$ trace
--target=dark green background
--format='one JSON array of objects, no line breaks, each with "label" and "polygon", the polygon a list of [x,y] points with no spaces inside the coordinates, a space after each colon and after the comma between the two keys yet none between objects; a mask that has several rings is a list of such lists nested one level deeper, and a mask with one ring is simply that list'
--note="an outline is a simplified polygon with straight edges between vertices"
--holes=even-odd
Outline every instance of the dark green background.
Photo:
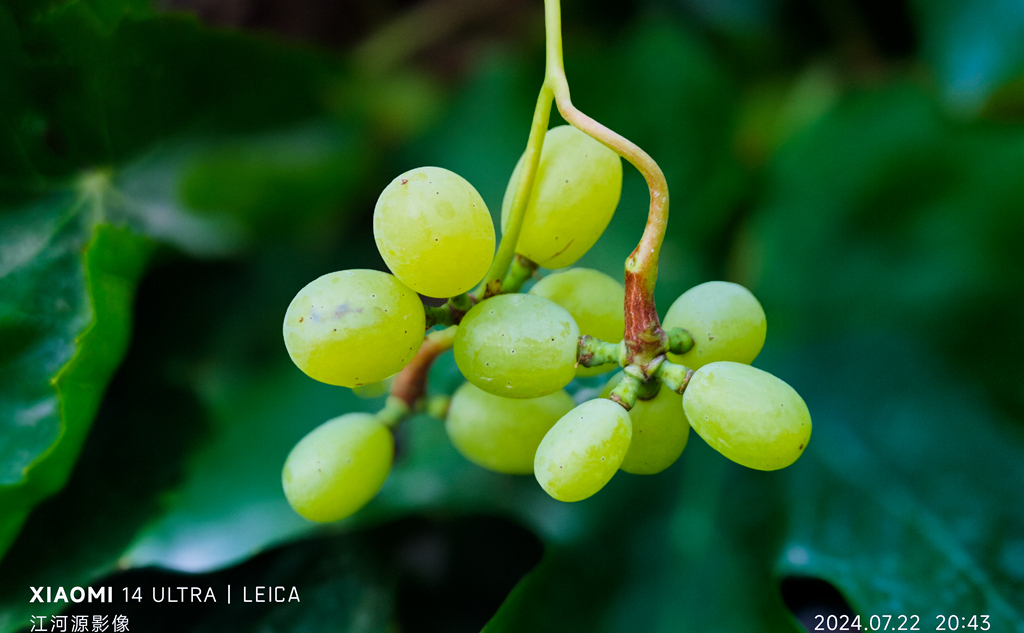
[{"label": "dark green background", "polygon": [[[0,1],[0,632],[17,631],[63,606],[30,604],[30,586],[112,585],[117,604],[79,606],[66,613],[127,613],[133,631],[798,631],[817,614],[917,615],[923,631],[936,630],[938,616],[987,615],[991,631],[1024,631],[1024,3],[1014,0],[784,0],[565,2],[565,64],[577,106],[648,150],[668,176],[673,205],[656,294],[663,311],[686,288],[712,278],[750,286],[768,313],[769,340],[755,364],[785,379],[805,397],[815,422],[812,441],[798,464],[774,474],[746,470],[708,449],[695,434],[679,463],[655,477],[619,475],[598,495],[576,505],[553,502],[530,477],[499,476],[473,467],[453,450],[437,420],[416,417],[399,432],[400,457],[382,492],[363,512],[335,526],[313,526],[291,513],[280,492],[279,470],[294,441],[331,416],[381,405],[308,379],[289,362],[280,337],[281,317],[293,293],[319,274],[348,267],[382,268],[369,225],[375,196],[396,173],[427,163],[455,170],[475,185],[496,215],[508,176],[524,146],[543,64],[541,3],[506,0],[177,2],[154,7],[141,0]],[[642,179],[627,166],[621,204],[604,238],[579,262],[617,276],[642,230],[648,200]],[[153,605],[150,587],[297,585],[302,603],[198,605]],[[431,390],[450,393],[462,379],[448,356],[432,371]],[[123,605],[122,586],[145,590],[144,602]]]}]

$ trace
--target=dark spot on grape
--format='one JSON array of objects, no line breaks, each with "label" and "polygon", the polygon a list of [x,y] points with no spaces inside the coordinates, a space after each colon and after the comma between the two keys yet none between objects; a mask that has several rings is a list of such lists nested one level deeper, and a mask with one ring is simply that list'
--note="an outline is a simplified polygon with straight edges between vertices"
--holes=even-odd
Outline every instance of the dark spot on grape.
[{"label": "dark spot on grape", "polygon": [[408,180],[403,178],[401,181],[402,186],[403,185],[406,185],[408,182]]},{"label": "dark spot on grape", "polygon": [[347,302],[336,307],[334,312],[334,316],[340,318],[351,312],[356,312],[358,313],[364,310],[360,308],[353,310]]},{"label": "dark spot on grape", "polygon": [[304,321],[304,317],[300,317],[298,320],[300,323]]},{"label": "dark spot on grape", "polygon": [[567,178],[565,181],[566,184],[570,182],[569,181]]},{"label": "dark spot on grape", "polygon": [[337,329],[335,328],[332,330],[335,332],[337,332]]},{"label": "dark spot on grape", "polygon": [[604,461],[606,461],[606,459],[603,455],[601,458],[602,463]]}]

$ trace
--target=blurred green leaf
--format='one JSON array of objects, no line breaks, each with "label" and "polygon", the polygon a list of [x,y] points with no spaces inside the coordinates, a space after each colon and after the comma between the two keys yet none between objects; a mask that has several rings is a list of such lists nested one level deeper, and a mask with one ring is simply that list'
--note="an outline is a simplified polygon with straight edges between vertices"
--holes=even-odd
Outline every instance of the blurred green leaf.
[{"label": "blurred green leaf", "polygon": [[104,176],[93,176],[81,183],[79,190],[59,191],[40,203],[0,214],[0,250],[3,254],[0,275],[0,339],[4,342],[0,368],[0,378],[5,386],[0,402],[0,508],[0,553],[5,551],[34,504],[63,486],[89,428],[106,383],[116,367],[128,343],[134,289],[153,244],[130,229],[109,223],[103,200],[105,185]]},{"label": "blurred green leaf", "polygon": [[927,94],[913,86],[896,84],[877,91],[853,94],[817,124],[782,148],[765,175],[764,193],[736,261],[735,276],[750,284],[773,318],[770,336],[807,341],[910,324],[915,335],[980,377],[1011,410],[1024,413],[1021,365],[1014,360],[1024,353],[1020,324],[1024,319],[1024,267],[1018,243],[1024,232],[1024,184],[1018,167],[1024,163],[1024,127],[996,124],[968,126],[947,121]]},{"label": "blurred green leaf", "polygon": [[203,29],[189,16],[156,16],[125,3],[97,0],[95,5],[82,1],[62,3],[18,21],[5,5],[0,5],[0,63],[6,78],[0,85],[0,111],[6,124],[0,138],[0,185],[21,191],[48,178],[71,175],[83,169],[126,162],[157,141],[176,134],[216,129],[221,134],[288,125],[323,114],[330,92],[341,78],[340,68],[323,56],[240,34]]},{"label": "blurred green leaf", "polygon": [[941,82],[945,100],[955,110],[972,114],[980,110],[992,94],[1008,81],[1024,76],[1024,6],[1016,0],[915,0],[912,4],[917,15],[923,57],[935,68]]},{"label": "blurred green leaf", "polygon": [[[341,67],[322,55],[250,37],[200,28],[192,17],[153,15],[147,3],[100,0],[63,3],[16,3],[0,5],[0,151],[0,207],[3,301],[0,313],[1,375],[6,385],[1,401],[6,425],[0,437],[0,554],[6,550],[32,505],[64,485],[107,383],[127,345],[132,293],[154,239],[196,256],[219,256],[236,251],[256,234],[281,231],[283,217],[290,230],[321,231],[323,214],[335,211],[359,178],[366,138],[349,127],[325,119],[325,111],[344,89]],[[107,277],[120,277],[116,291],[106,289]]]},{"label": "blurred green leaf", "polygon": [[[602,631],[635,630],[800,631],[779,594],[779,580],[790,576],[822,578],[837,586],[865,619],[872,614],[919,615],[921,629],[937,625],[937,614],[990,614],[992,630],[1024,631],[1024,613],[1017,598],[1024,589],[1024,557],[1021,553],[1024,511],[1016,500],[1024,473],[1019,459],[1024,437],[998,417],[966,383],[956,391],[947,391],[937,360],[892,338],[880,336],[809,349],[771,368],[800,390],[815,418],[815,432],[802,460],[784,471],[763,474],[727,462],[694,435],[679,466],[645,480],[620,474],[600,495],[564,510],[571,517],[588,505],[605,504],[599,519],[575,533],[548,540],[544,562],[519,585],[485,631]],[[879,342],[896,351],[880,366],[871,350]]]}]

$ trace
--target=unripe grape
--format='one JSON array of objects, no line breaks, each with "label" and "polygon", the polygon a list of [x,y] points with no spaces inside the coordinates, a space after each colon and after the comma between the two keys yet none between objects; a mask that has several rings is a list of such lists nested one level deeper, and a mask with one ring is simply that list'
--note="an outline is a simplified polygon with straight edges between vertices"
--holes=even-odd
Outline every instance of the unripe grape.
[{"label": "unripe grape", "polygon": [[288,307],[283,324],[283,334],[286,347],[293,362],[310,377],[329,384],[350,387],[374,383],[385,379],[401,370],[416,354],[424,338],[425,318],[423,304],[417,295],[391,275],[378,271],[357,269],[326,274],[311,282],[299,291]]},{"label": "unripe grape", "polygon": [[[530,293],[550,300],[567,310],[576,322],[582,335],[588,335],[612,343],[620,343],[624,334],[624,289],[622,284],[602,272],[585,268],[576,268],[546,276],[534,285]],[[577,366],[576,376],[594,376],[614,369],[618,364],[609,363],[595,367]]]},{"label": "unripe grape", "polygon": [[542,488],[555,499],[567,502],[578,501],[592,496],[607,484],[619,468],[628,450],[631,436],[631,420],[625,409],[610,400],[602,398],[588,401],[578,406],[562,417],[546,435],[537,450],[534,465],[534,473]]},{"label": "unripe grape", "polygon": [[534,459],[537,448],[544,436],[559,419],[574,407],[574,400],[563,390],[537,398],[525,399],[509,399],[490,394],[467,382],[458,389],[452,397],[446,421],[446,430],[455,448],[470,461],[486,469],[508,474],[529,474],[533,472]]},{"label": "unripe grape", "polygon": [[[647,475],[659,473],[675,463],[685,448],[688,440],[690,426],[684,414],[681,395],[662,385],[655,397],[648,400],[637,400],[629,412],[632,424],[632,438],[628,452],[620,468],[632,474]],[[622,378],[622,373],[614,375],[601,393],[601,397],[607,397]]]},{"label": "unripe grape", "polygon": [[765,371],[740,363],[724,361],[708,364],[695,371],[683,395],[683,409],[692,427],[708,444],[733,461],[753,469],[772,470],[783,468],[795,462],[808,444],[812,428],[810,414],[802,398],[785,382]]},{"label": "unripe grape", "polygon": [[336,521],[350,516],[369,502],[383,486],[392,465],[394,449],[392,432],[369,413],[351,413],[333,419],[319,426],[297,443],[290,453],[283,468],[282,483],[288,502],[297,513],[310,520],[318,522]]},{"label": "unripe grape", "polygon": [[355,387],[352,388],[352,393],[361,399],[374,399],[388,394],[394,381],[394,375],[384,380]]},{"label": "unripe grape", "polygon": [[464,377],[482,390],[504,397],[517,398],[535,398],[560,390],[573,379],[580,330],[567,311],[547,299],[526,294],[506,294],[492,297],[475,305],[463,318],[455,336],[454,345],[455,360]]},{"label": "unripe grape", "polygon": [[[590,249],[602,234],[613,216],[621,194],[622,174],[621,160],[613,151],[572,126],[564,125],[550,130],[546,133],[533,187],[528,201],[516,251],[546,268],[559,268],[571,265]],[[502,230],[506,232],[513,200],[524,162],[521,157],[508,184],[502,207]]]},{"label": "unripe grape", "polygon": [[381,255],[393,274],[413,290],[427,296],[441,298],[455,296],[470,289],[486,275],[494,256],[495,236],[493,223],[484,201],[470,183],[453,172],[437,167],[423,167],[403,173],[391,182],[380,195],[374,211],[374,236]]},{"label": "unripe grape", "polygon": [[689,331],[694,341],[694,347],[683,355],[669,354],[668,357],[672,362],[696,369],[715,361],[730,361],[749,364],[756,358],[764,344],[766,336],[766,317],[761,305],[749,290],[735,283],[719,281],[710,281],[691,288],[678,298],[669,309],[663,321],[663,328],[681,327]]}]

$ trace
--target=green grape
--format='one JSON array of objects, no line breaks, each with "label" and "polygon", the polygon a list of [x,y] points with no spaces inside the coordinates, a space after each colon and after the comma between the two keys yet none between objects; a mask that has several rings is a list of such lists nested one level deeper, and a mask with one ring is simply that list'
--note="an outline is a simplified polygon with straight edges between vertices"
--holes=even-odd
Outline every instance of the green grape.
[{"label": "green grape", "polygon": [[507,398],[536,398],[562,389],[574,378],[579,329],[569,313],[549,300],[526,294],[506,294],[492,297],[475,305],[463,318],[455,336],[454,345],[455,360],[464,377],[484,391]]},{"label": "green grape", "polygon": [[391,275],[378,271],[357,269],[326,274],[311,282],[298,292],[287,309],[283,325],[285,345],[293,362],[310,377],[329,384],[350,387],[378,382],[398,372],[411,360],[418,350],[424,337],[425,319],[423,304],[418,296]]},{"label": "green grape", "polygon": [[394,451],[393,435],[389,429],[369,413],[351,413],[330,420],[316,428],[297,443],[288,456],[283,469],[282,482],[287,500],[296,512],[307,519],[318,522],[336,521],[350,516],[369,502],[383,486],[391,468]]},{"label": "green grape", "polygon": [[607,484],[619,468],[629,448],[632,430],[630,417],[624,408],[610,400],[601,398],[585,402],[573,409],[559,420],[545,436],[538,447],[534,463],[534,473],[542,488],[555,499],[567,502],[578,501],[592,496]]},{"label": "green grape", "polygon": [[[599,271],[583,268],[577,268],[548,275],[532,287],[530,293],[550,300],[567,310],[576,322],[582,335],[589,335],[607,342],[618,343],[624,338],[624,288],[618,281]],[[577,366],[576,375],[581,377],[598,375],[614,369],[618,365],[610,363],[595,367]]]},{"label": "green grape", "polygon": [[[613,151],[572,126],[564,125],[547,131],[516,251],[547,268],[559,268],[571,265],[593,246],[606,228],[617,206],[621,194],[622,170],[621,160]],[[521,156],[507,187],[502,206],[502,231],[506,231],[512,202],[524,163]]]},{"label": "green grape", "polygon": [[364,385],[357,386],[352,388],[352,393],[361,399],[374,399],[388,394],[394,381],[394,375],[384,380]]},{"label": "green grape", "polygon": [[379,196],[374,212],[374,235],[380,254],[395,276],[416,292],[432,297],[452,297],[469,290],[485,276],[493,260],[495,244],[494,226],[484,201],[470,183],[454,173],[438,167],[423,167],[403,173],[392,181]]},{"label": "green grape", "polygon": [[532,474],[536,450],[544,436],[557,421],[574,407],[574,400],[563,389],[535,399],[510,399],[492,395],[467,382],[456,391],[451,400],[446,422],[447,433],[456,449],[470,461],[486,469],[508,474]]},{"label": "green grape", "polygon": [[708,444],[733,461],[753,469],[774,470],[786,467],[796,461],[808,444],[812,428],[810,414],[802,398],[785,382],[765,371],[740,363],[722,361],[708,364],[694,372],[683,397],[683,409],[692,427]]},{"label": "green grape", "polygon": [[669,309],[663,321],[663,328],[681,327],[688,330],[693,338],[695,346],[683,355],[669,354],[670,361],[695,369],[715,361],[730,361],[749,364],[756,358],[763,346],[766,336],[766,317],[761,305],[749,290],[737,284],[719,281],[710,281],[691,288],[678,298]]},{"label": "green grape", "polygon": [[[629,414],[632,424],[632,440],[627,454],[620,468],[632,474],[647,475],[659,473],[673,464],[679,457],[687,444],[690,428],[682,408],[682,395],[674,392],[663,385],[655,397],[649,400],[637,400]],[[606,398],[622,378],[622,373],[618,373],[609,381],[600,396]]]}]

